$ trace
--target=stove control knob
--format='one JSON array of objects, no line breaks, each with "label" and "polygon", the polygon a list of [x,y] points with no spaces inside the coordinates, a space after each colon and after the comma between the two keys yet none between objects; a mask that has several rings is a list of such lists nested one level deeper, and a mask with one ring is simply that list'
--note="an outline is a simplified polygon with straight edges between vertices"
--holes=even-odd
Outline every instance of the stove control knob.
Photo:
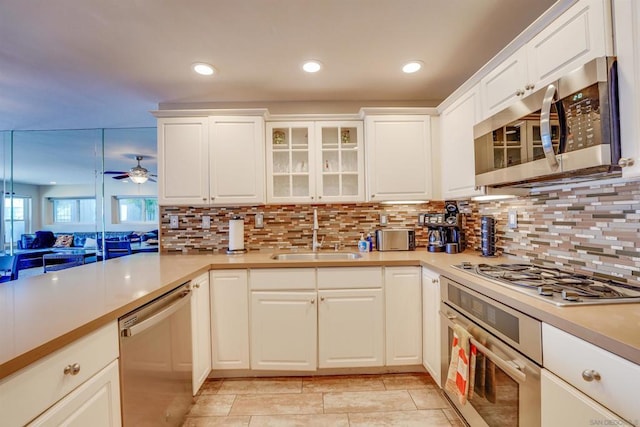
[{"label": "stove control knob", "polygon": [[564,300],[571,301],[579,301],[580,299],[578,293],[570,291],[564,290],[562,290],[562,297]]},{"label": "stove control knob", "polygon": [[593,370],[584,370],[582,373],[582,379],[588,382],[592,382],[594,380],[598,381],[602,380],[600,375],[597,371]]},{"label": "stove control knob", "polygon": [[553,288],[554,287],[542,285],[544,286],[538,286],[537,291],[538,289],[538,294],[542,296],[553,296]]}]

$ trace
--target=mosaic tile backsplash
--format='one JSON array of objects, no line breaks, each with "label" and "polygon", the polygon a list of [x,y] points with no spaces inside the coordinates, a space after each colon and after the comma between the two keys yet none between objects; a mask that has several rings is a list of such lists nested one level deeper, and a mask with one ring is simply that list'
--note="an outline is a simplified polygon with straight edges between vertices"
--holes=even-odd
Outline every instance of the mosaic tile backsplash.
[{"label": "mosaic tile backsplash", "polygon": [[[567,190],[557,190],[542,192],[532,192],[530,196],[501,202],[481,203],[472,202],[470,220],[466,222],[474,231],[473,248],[479,250],[479,225],[481,216],[486,215],[496,218],[497,246],[501,254],[547,265],[554,265],[577,272],[585,272],[599,276],[625,280],[630,284],[640,287],[640,182],[599,184]],[[508,228],[508,212],[516,210],[518,221],[517,229]]]},{"label": "mosaic tile backsplash", "polygon": [[[324,239],[322,249],[334,249],[337,244],[340,249],[356,249],[361,233],[374,235],[375,230],[379,228],[380,214],[386,214],[388,218],[388,227],[410,227],[416,229],[416,245],[426,247],[427,241],[426,230],[418,226],[418,214],[428,212],[444,212],[444,202],[430,202],[416,205],[383,205],[375,203],[305,205],[276,205],[245,207],[161,207],[161,251],[168,253],[180,253],[225,252],[228,247],[229,221],[232,215],[241,215],[244,219],[245,248],[249,250],[261,250],[311,249],[313,218],[313,209],[317,208],[319,226],[318,239]],[[264,213],[264,228],[255,228],[255,213]],[[179,220],[179,228],[175,229],[168,228],[170,215],[177,215]],[[202,216],[210,216],[211,229],[202,229]]]},{"label": "mosaic tile backsplash", "polygon": [[[496,218],[497,251],[511,260],[524,260],[624,280],[640,288],[640,182],[599,184],[567,190],[535,191],[528,196],[499,202],[470,202],[464,210],[467,250],[480,251],[480,218],[485,215]],[[426,229],[418,226],[418,214],[429,212],[444,212],[444,202],[433,201],[425,204],[411,205],[384,205],[371,203],[316,205],[282,205],[247,207],[161,207],[161,251],[165,253],[182,253],[225,252],[228,246],[228,227],[231,214],[239,214],[245,218],[245,247],[250,250],[261,250],[311,249],[313,209],[318,208],[320,230],[318,238],[324,237],[323,248],[333,249],[337,243],[341,249],[355,250],[360,233],[374,232],[379,226],[380,213],[388,214],[390,227],[412,227],[416,229],[416,242],[419,247],[426,247],[427,241]],[[518,227],[512,230],[506,225],[509,210],[517,212]],[[254,228],[255,213],[263,213],[265,225],[262,229]],[[169,229],[169,215],[178,215],[180,228]],[[211,229],[202,230],[202,217],[206,215],[211,217]]]}]

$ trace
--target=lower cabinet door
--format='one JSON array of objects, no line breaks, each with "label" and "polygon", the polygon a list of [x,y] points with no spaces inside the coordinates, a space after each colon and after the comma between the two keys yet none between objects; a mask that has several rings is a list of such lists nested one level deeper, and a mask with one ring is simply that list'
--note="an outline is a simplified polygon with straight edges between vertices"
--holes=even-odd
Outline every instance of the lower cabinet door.
[{"label": "lower cabinet door", "polygon": [[212,368],[211,363],[211,329],[210,327],[211,321],[209,275],[210,274],[206,273],[191,281],[193,290],[191,302],[192,350],[193,363],[192,390],[194,397],[210,373]]},{"label": "lower cabinet door", "polygon": [[545,369],[541,373],[541,416],[542,426],[558,426],[569,427],[592,426],[605,426],[609,425],[622,426],[631,426],[628,423],[561,379]]},{"label": "lower cabinet door", "polygon": [[441,345],[439,305],[440,305],[440,292],[439,275],[423,267],[422,272],[422,294],[423,302],[422,306],[423,314],[423,365],[431,375],[436,383],[441,387]]},{"label": "lower cabinet door", "polygon": [[251,295],[251,368],[257,370],[292,370],[309,371],[316,370],[317,364],[317,296],[315,291],[254,291]]},{"label": "lower cabinet door", "polygon": [[408,365],[417,365],[422,364],[422,311],[421,278],[420,267],[385,267],[385,276],[386,350],[385,356],[387,366]]},{"label": "lower cabinet door", "polygon": [[356,289],[352,290],[318,290],[319,301],[318,310],[319,362],[319,368],[347,367],[383,366],[384,330],[384,310],[382,289]]},{"label": "lower cabinet door", "polygon": [[89,426],[96,427],[112,427],[121,426],[118,359],[114,361],[61,400],[32,422],[29,426],[58,426],[81,427]]}]

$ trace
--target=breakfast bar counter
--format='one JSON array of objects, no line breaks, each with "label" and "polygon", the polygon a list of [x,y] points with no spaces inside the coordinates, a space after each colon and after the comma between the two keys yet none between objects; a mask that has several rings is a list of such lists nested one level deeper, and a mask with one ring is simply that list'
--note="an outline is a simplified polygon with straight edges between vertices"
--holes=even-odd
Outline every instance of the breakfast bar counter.
[{"label": "breakfast bar counter", "polygon": [[[373,252],[363,254],[362,258],[347,260],[275,260],[271,258],[272,252],[254,252],[230,256],[223,254],[189,255],[170,255],[145,253],[89,264],[5,283],[0,288],[0,380],[127,313],[151,301],[183,283],[211,269],[242,269],[341,266],[424,266],[509,305],[514,308],[566,331],[640,365],[640,303],[573,307],[557,307],[497,284],[473,277],[452,267],[464,261],[475,263],[489,261],[470,251],[459,254],[433,253],[423,250],[407,252]],[[504,262],[504,258],[493,258],[490,263]]]}]

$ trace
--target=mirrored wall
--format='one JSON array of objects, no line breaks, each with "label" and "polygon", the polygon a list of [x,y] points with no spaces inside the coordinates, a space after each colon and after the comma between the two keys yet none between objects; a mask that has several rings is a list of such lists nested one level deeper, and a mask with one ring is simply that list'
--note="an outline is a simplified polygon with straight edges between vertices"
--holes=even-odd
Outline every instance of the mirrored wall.
[{"label": "mirrored wall", "polygon": [[38,231],[50,231],[55,235],[81,233],[101,235],[126,232],[143,233],[158,229],[157,183],[155,179],[157,171],[157,134],[154,128],[145,128],[66,130],[44,131],[0,131],[0,183],[3,195],[3,208],[1,212],[0,251],[8,255],[22,250],[25,236],[32,238]]}]

